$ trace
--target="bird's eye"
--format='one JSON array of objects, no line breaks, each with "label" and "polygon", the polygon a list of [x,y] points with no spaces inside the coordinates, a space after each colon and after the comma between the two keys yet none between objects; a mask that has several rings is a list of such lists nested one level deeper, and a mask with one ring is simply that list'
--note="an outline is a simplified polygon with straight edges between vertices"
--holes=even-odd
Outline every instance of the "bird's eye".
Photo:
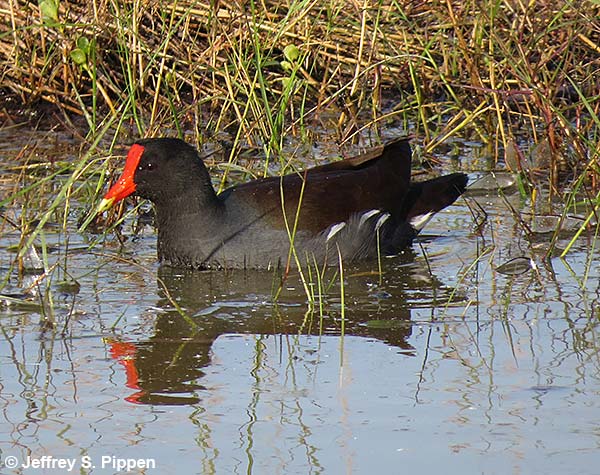
[{"label": "bird's eye", "polygon": [[155,169],[155,164],[154,164],[151,162],[147,162],[143,164],[140,164],[138,167],[138,171],[151,171]]}]

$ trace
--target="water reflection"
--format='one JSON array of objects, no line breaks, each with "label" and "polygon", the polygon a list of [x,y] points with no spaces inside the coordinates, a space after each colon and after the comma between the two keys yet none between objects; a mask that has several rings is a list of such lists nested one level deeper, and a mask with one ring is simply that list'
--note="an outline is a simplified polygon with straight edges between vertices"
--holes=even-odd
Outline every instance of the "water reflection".
[{"label": "water reflection", "polygon": [[[0,457],[52,454],[57,457],[101,456],[156,457],[160,473],[389,473],[401,466],[405,471],[464,473],[524,473],[595,473],[598,448],[600,373],[598,326],[600,283],[596,227],[580,237],[565,260],[549,255],[552,238],[560,251],[566,247],[581,225],[581,217],[568,217],[559,235],[552,232],[560,212],[536,209],[517,192],[509,176],[499,181],[498,175],[472,192],[486,218],[476,219],[462,201],[434,219],[420,240],[428,252],[425,260],[417,243],[407,255],[385,262],[382,283],[373,267],[346,269],[344,339],[339,283],[333,275],[326,276],[323,311],[317,298],[311,313],[301,279],[290,276],[276,305],[271,303],[280,277],[265,272],[183,273],[155,266],[156,237],[150,229],[121,245],[109,236],[91,253],[73,227],[67,236],[50,227],[44,236],[52,262],[60,262],[80,286],[79,293],[58,286],[65,276],[62,266],[40,291],[43,298],[23,299],[19,282],[13,279],[4,290],[20,301],[0,307],[0,408],[2,413]],[[19,242],[20,234],[6,226],[0,240],[3,277],[14,257],[9,248]],[[45,306],[53,309],[56,328],[42,327]],[[171,298],[192,317],[198,328],[192,328],[176,310]],[[111,258],[116,253],[149,269]],[[123,235],[132,235],[127,223]]]},{"label": "water reflection", "polygon": [[[206,272],[185,271],[164,267],[159,270],[157,307],[158,313],[152,335],[141,340],[108,340],[111,356],[122,364],[126,374],[126,387],[136,390],[125,399],[131,403],[180,405],[199,403],[198,391],[203,390],[202,380],[204,369],[211,361],[210,353],[213,342],[220,336],[228,334],[285,335],[307,334],[312,335],[345,335],[376,339],[398,348],[411,356],[415,351],[408,341],[412,331],[411,305],[430,307],[436,298],[446,302],[453,289],[447,288],[421,263],[416,263],[413,252],[409,252],[390,263],[381,282],[378,273],[367,267],[350,269],[345,279],[345,292],[350,301],[345,303],[344,321],[342,323],[339,280],[333,270],[325,274],[332,279],[331,288],[322,297],[327,313],[321,313],[318,302],[312,309],[308,304],[299,275],[288,275],[276,305],[271,303],[273,293],[282,280],[279,274],[260,271]],[[193,318],[194,327],[174,308],[173,301]]]}]

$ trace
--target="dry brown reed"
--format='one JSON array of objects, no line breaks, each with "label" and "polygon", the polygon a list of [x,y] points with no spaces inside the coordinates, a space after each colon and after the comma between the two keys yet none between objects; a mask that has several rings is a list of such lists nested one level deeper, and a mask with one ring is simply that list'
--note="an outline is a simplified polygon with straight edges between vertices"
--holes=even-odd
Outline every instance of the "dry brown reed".
[{"label": "dry brown reed", "polygon": [[266,143],[276,151],[285,136],[310,122],[336,131],[339,142],[354,138],[365,128],[375,128],[393,119],[404,120],[429,152],[453,135],[464,134],[491,144],[499,159],[510,149],[509,164],[524,169],[546,165],[525,163],[520,145],[524,138],[534,143],[547,142],[551,155],[551,183],[556,183],[565,161],[577,172],[590,171],[598,157],[593,147],[598,143],[600,95],[600,7],[596,1],[518,1],[385,0],[283,1],[132,1],[110,0],[76,1],[40,0],[39,4],[17,0],[2,0],[0,12],[7,19],[0,28],[0,73],[3,89],[17,95],[23,103],[50,102],[70,112],[84,114],[93,132],[107,115],[135,123],[140,134],[150,134],[164,126],[195,131],[199,137],[233,129],[235,137],[251,143]]}]

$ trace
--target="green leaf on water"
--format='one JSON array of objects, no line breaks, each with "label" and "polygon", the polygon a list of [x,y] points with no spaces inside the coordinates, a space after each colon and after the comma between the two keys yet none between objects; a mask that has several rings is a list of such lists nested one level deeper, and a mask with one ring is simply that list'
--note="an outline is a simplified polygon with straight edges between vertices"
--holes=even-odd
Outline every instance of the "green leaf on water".
[{"label": "green leaf on water", "polygon": [[367,321],[367,327],[374,329],[390,329],[397,328],[405,326],[406,322],[396,320],[375,319]]},{"label": "green leaf on water", "polygon": [[531,259],[524,257],[517,257],[506,262],[495,268],[495,270],[499,273],[506,275],[519,275],[524,273],[530,270],[535,269],[535,263]]},{"label": "green leaf on water", "polygon": [[75,280],[64,280],[56,284],[58,291],[65,294],[74,295],[78,294],[80,290],[80,283]]},{"label": "green leaf on water", "polygon": [[0,294],[0,307],[8,307],[13,308],[20,311],[43,311],[43,306],[39,303],[39,299],[33,300],[23,295],[12,295]]}]

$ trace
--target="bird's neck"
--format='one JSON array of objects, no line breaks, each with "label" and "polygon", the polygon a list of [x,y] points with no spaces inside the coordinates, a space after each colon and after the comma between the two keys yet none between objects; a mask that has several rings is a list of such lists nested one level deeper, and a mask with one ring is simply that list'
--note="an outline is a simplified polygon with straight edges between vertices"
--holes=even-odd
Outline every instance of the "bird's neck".
[{"label": "bird's neck", "polygon": [[211,188],[212,193],[179,195],[168,200],[155,200],[156,219],[158,231],[158,252],[160,260],[189,267],[199,267],[211,252],[215,231],[219,228],[224,215],[224,205]]}]

